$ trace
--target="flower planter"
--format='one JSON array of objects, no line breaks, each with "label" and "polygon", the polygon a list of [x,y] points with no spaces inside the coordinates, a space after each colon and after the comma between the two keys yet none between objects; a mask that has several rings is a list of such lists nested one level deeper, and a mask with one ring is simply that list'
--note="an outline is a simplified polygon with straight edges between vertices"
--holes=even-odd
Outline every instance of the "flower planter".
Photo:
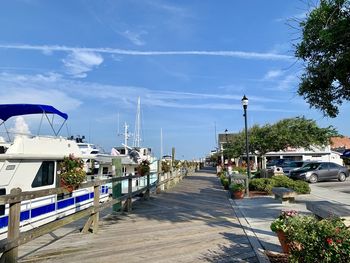
[{"label": "flower planter", "polygon": [[232,193],[232,197],[235,199],[243,199],[244,197],[244,191],[235,191],[233,192]]},{"label": "flower planter", "polygon": [[69,192],[70,192],[70,193],[74,191],[76,187],[72,185],[67,184],[63,179],[61,179],[60,184],[60,186],[64,188]]},{"label": "flower planter", "polygon": [[282,248],[283,253],[288,253],[290,252],[289,247],[289,245],[287,241],[286,236],[284,232],[280,230],[279,229],[276,233]]}]

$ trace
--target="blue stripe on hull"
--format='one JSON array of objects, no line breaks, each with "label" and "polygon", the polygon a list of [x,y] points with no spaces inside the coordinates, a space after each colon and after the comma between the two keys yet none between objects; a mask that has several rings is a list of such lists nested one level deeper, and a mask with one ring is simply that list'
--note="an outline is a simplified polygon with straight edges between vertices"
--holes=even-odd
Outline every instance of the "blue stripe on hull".
[{"label": "blue stripe on hull", "polygon": [[57,202],[57,209],[62,209],[66,207],[74,204],[74,198],[71,198],[67,199]]},{"label": "blue stripe on hull", "polygon": [[[20,217],[20,221],[28,220],[28,219],[32,218],[48,213],[55,211],[56,207],[56,203],[52,203],[54,204],[50,204],[24,211],[21,211]],[[57,210],[59,210],[75,204],[79,204],[81,202],[94,198],[94,194],[95,193],[92,192],[79,196],[74,197],[58,201],[57,204]],[[0,217],[0,228],[7,227],[8,225],[8,215]],[[100,190],[101,194],[107,194],[108,192],[108,187],[106,186],[101,186]]]}]

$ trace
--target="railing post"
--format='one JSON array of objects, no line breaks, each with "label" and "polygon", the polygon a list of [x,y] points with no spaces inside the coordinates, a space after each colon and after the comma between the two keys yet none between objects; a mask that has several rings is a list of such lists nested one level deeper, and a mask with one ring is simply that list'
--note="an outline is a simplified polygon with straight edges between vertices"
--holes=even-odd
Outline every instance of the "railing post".
[{"label": "railing post", "polygon": [[148,200],[150,197],[150,173],[148,173],[147,176],[147,189],[145,194],[145,198],[143,199]]},{"label": "railing post", "polygon": [[98,211],[100,195],[100,189],[99,191],[100,185],[96,185],[95,187],[94,185],[94,209],[95,209],[93,217],[93,233],[97,233],[98,229],[99,217],[99,211]]},{"label": "railing post", "polygon": [[[122,167],[121,160],[120,158],[116,158],[112,160],[112,165],[113,163],[114,169],[113,178],[122,176]],[[116,199],[121,197],[122,193],[122,183],[120,182],[112,182],[112,195],[113,199]],[[117,212],[120,211],[121,207],[121,201],[113,205],[113,212]]]},{"label": "railing post", "polygon": [[[132,209],[132,178],[129,178],[128,181],[128,197],[126,201],[125,207],[125,211],[130,212]],[[131,176],[130,174],[129,176]]]},{"label": "railing post", "polygon": [[156,194],[162,193],[161,192],[162,189],[161,188],[160,182],[161,184],[161,160],[158,160],[157,165],[157,181]]},{"label": "railing post", "polygon": [[[7,237],[9,242],[18,238],[20,233],[19,229],[20,223],[20,216],[21,202],[17,202],[15,203],[11,203],[9,207],[9,215],[8,232]],[[18,247],[15,247],[5,252],[4,253],[1,258],[4,259],[4,262],[9,263],[15,263],[17,262],[18,254]],[[15,189],[11,189],[10,194],[13,195],[17,195],[21,194],[22,190],[19,188],[13,188]]]}]

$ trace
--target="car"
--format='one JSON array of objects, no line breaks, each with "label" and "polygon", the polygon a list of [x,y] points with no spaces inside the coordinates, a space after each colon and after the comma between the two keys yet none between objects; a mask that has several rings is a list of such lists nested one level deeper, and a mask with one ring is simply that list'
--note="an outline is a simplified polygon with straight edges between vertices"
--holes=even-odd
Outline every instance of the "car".
[{"label": "car", "polygon": [[333,179],[337,179],[343,183],[349,175],[349,171],[346,167],[330,162],[310,162],[298,169],[290,171],[290,178],[295,179],[307,181],[311,183],[315,183],[319,181],[329,180]]},{"label": "car", "polygon": [[268,161],[266,165],[267,170],[268,169],[271,168],[275,166],[277,167],[281,167],[284,163],[291,161],[287,159],[274,159],[269,161]]},{"label": "car", "polygon": [[289,162],[285,162],[285,163],[281,165],[282,170],[283,168],[283,173],[287,176],[291,175],[290,174],[290,171],[300,168],[306,164],[310,162],[311,161],[291,161]]}]

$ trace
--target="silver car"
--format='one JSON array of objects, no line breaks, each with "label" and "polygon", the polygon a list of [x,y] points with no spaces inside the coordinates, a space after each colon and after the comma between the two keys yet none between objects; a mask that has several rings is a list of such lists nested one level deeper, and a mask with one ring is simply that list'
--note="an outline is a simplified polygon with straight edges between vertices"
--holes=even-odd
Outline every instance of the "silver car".
[{"label": "silver car", "polygon": [[296,170],[290,171],[290,178],[294,179],[298,179],[307,181],[311,183],[315,183],[319,181],[337,179],[343,183],[349,175],[349,171],[346,167],[330,162],[311,162]]}]

